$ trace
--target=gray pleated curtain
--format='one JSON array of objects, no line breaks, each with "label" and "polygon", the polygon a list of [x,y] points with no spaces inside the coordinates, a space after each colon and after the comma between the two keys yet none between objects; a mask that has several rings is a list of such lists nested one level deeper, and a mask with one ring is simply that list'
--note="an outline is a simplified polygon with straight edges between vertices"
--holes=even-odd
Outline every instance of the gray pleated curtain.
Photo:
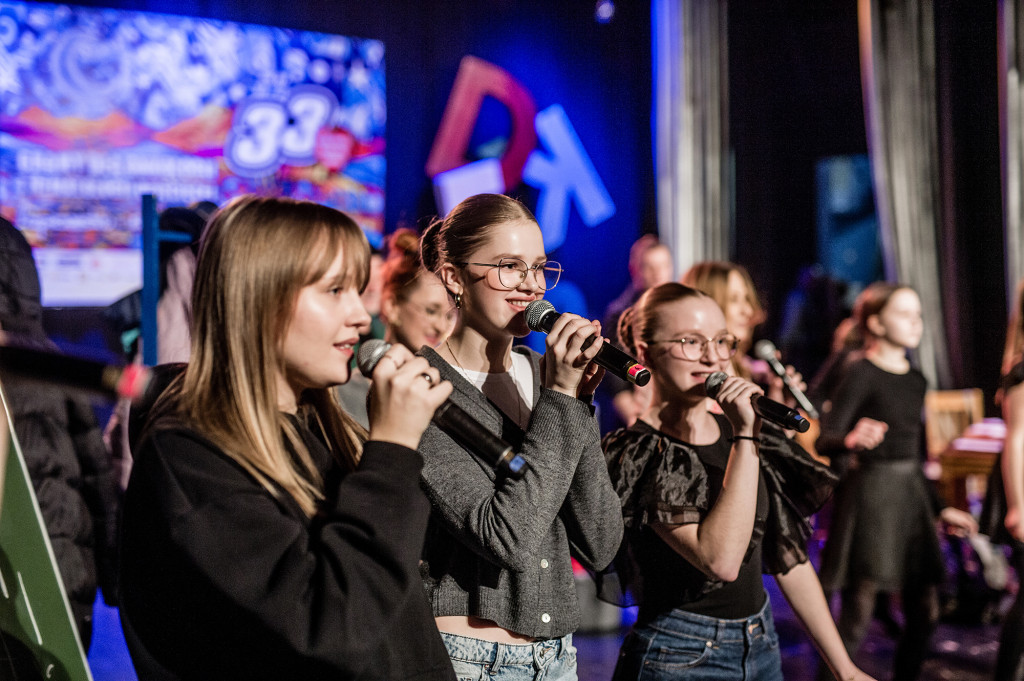
[{"label": "gray pleated curtain", "polygon": [[[921,296],[926,331],[917,355],[919,366],[934,388],[951,387],[947,338],[944,327],[939,252],[939,155],[937,133],[935,42],[933,0],[858,0],[862,72],[868,139],[887,279],[912,285]],[[732,230],[728,140],[727,2],[714,0],[654,0],[652,8],[655,72],[655,146],[659,229],[662,240],[670,245],[679,272],[697,260],[729,259]],[[1023,262],[1020,225],[1024,217],[1019,190],[1016,199],[1016,263]],[[1011,170],[1021,185],[1024,174],[1020,139],[1015,137],[1017,167]],[[1013,7],[1014,27],[1021,26],[1017,4],[1023,0],[1003,0]],[[1022,98],[1017,94],[1015,114],[1020,116]],[[1021,61],[1019,46],[1014,53],[1014,65]]]},{"label": "gray pleated curtain", "polygon": [[685,271],[694,262],[711,259],[729,260],[732,200],[729,181],[728,144],[728,84],[726,22],[728,4],[726,0],[653,0],[652,5],[652,26],[655,79],[655,146],[657,210],[660,237],[672,250],[677,272]]},{"label": "gray pleated curtain", "polygon": [[1024,68],[1024,11],[1021,0],[1000,0],[999,8],[1000,129],[1006,269],[1006,282],[1007,300],[1010,306],[1014,305],[1015,284],[1024,274],[1024,88],[1021,81],[1022,68]]},{"label": "gray pleated curtain", "polygon": [[869,146],[886,278],[911,285],[920,295],[923,308],[925,332],[918,354],[918,364],[933,388],[952,387],[944,322],[939,260],[939,161],[936,100],[935,35],[932,0],[859,0],[859,20],[862,77]]}]

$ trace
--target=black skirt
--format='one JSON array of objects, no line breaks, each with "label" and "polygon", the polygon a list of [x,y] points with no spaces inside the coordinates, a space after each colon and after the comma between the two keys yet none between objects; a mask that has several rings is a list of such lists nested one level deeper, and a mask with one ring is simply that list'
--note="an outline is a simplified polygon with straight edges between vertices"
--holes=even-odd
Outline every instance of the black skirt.
[{"label": "black skirt", "polygon": [[937,584],[944,580],[945,572],[926,481],[916,460],[890,462],[873,462],[850,471],[840,484],[836,492],[832,524],[822,556],[820,579],[826,591],[841,590],[864,580],[874,581],[882,591],[898,591],[908,583]]}]

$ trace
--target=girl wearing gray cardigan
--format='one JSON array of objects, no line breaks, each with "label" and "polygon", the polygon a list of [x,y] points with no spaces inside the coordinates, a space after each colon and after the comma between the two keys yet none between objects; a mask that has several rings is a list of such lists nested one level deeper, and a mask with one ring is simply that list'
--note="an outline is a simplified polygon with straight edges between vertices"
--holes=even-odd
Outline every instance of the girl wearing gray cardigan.
[{"label": "girl wearing gray cardigan", "polygon": [[[507,681],[576,679],[576,652],[570,635],[580,623],[571,558],[592,570],[603,569],[616,554],[622,535],[621,512],[605,468],[591,397],[603,373],[591,361],[601,346],[599,324],[564,313],[548,335],[544,357],[523,347],[513,351],[513,339],[530,333],[522,311],[557,283],[562,268],[545,257],[540,229],[531,213],[520,203],[502,195],[478,195],[462,202],[442,221],[437,221],[424,233],[421,247],[424,267],[438,274],[461,313],[452,336],[435,351],[425,347],[419,351],[455,387],[450,400],[510,444],[528,461],[529,470],[518,480],[500,474],[433,425],[424,434],[420,448],[426,461],[421,478],[432,507],[421,572],[437,624],[459,678],[478,678],[483,671]],[[583,350],[586,340],[596,335],[598,339]]]}]

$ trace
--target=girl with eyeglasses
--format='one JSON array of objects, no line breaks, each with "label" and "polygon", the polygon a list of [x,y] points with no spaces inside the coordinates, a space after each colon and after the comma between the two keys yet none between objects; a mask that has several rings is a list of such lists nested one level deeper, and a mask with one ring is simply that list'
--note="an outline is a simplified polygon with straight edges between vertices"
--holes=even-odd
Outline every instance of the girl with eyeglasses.
[{"label": "girl with eyeglasses", "polygon": [[571,635],[580,622],[571,558],[596,571],[608,565],[619,546],[623,526],[601,453],[599,431],[590,399],[603,373],[592,361],[603,342],[598,324],[572,314],[563,313],[547,336],[544,356],[512,342],[530,332],[524,313],[526,306],[558,283],[562,268],[546,258],[541,232],[531,212],[519,202],[503,195],[483,194],[466,199],[425,231],[420,244],[424,266],[439,276],[460,313],[452,335],[435,350],[425,347],[419,351],[454,387],[450,400],[514,447],[530,466],[520,479],[503,476],[432,425],[425,434],[420,448],[427,460],[421,477],[433,507],[420,571],[438,626],[459,678],[493,678],[510,681],[576,679],[576,654]]},{"label": "girl with eyeglasses", "polygon": [[389,240],[388,256],[382,267],[381,317],[386,326],[385,340],[390,343],[401,343],[414,352],[424,346],[435,347],[442,343],[454,324],[456,312],[443,285],[436,275],[422,267],[419,254],[420,238],[412,229],[398,229]]},{"label": "girl with eyeglasses", "polygon": [[610,433],[602,442],[611,478],[620,500],[626,539],[612,572],[601,577],[601,594],[606,597],[616,594],[621,605],[639,604],[638,621],[623,643],[614,680],[740,680],[774,681],[782,678],[779,645],[761,572],[772,574],[826,661],[842,679],[869,679],[852,663],[841,642],[805,547],[811,529],[804,518],[815,512],[829,495],[835,478],[772,423],[763,423],[752,409],[751,398],[763,390],[745,379],[729,375],[717,397],[722,414],[707,411],[705,381],[714,372],[731,372],[730,362],[737,349],[737,337],[729,332],[723,311],[710,296],[679,283],[667,283],[648,290],[620,319],[619,338],[652,372],[653,402],[633,426]]},{"label": "girl with eyeglasses", "polygon": [[[388,242],[388,254],[380,269],[379,319],[384,325],[384,340],[391,344],[402,344],[414,353],[423,346],[435,347],[442,342],[453,326],[456,312],[445,290],[437,276],[422,267],[419,255],[419,236],[412,229],[402,228],[393,233]],[[365,427],[369,424],[365,401],[370,388],[370,380],[356,372],[348,382],[336,388],[335,392],[344,409]]]}]

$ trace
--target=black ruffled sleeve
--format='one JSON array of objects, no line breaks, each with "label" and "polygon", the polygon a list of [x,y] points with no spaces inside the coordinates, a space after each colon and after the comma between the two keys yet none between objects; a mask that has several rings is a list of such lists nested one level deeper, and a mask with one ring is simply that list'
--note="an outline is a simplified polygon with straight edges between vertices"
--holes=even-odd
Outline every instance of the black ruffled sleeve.
[{"label": "black ruffled sleeve", "polygon": [[[634,552],[640,532],[651,523],[684,524],[700,522],[709,510],[709,491],[705,467],[694,450],[657,431],[639,420],[633,427],[612,432],[603,439],[603,446],[611,480],[621,502],[625,532],[624,541],[611,567],[595,576],[601,599],[622,606],[636,605],[642,600],[642,577]],[[762,552],[763,570],[767,575],[784,573],[808,559],[806,544],[812,532],[808,517],[818,511],[831,495],[838,479],[828,467],[816,461],[781,430],[768,423],[763,423],[761,432],[760,463],[768,498],[767,518],[757,518],[744,562],[759,548]],[[723,582],[710,579],[694,587],[693,598],[720,587]]]},{"label": "black ruffled sleeve", "polygon": [[627,529],[637,530],[648,524],[659,522],[670,524],[686,524],[699,522],[708,509],[707,473],[697,455],[690,449],[676,444],[644,422],[638,421],[632,428],[618,430],[606,436],[602,443],[613,486],[621,501],[624,524]]},{"label": "black ruffled sleeve", "polygon": [[672,441],[641,420],[631,427],[614,431],[606,436],[602,443],[613,487],[620,498],[625,531],[620,550],[610,566],[594,576],[602,600],[624,607],[638,604],[642,599],[642,578],[634,552],[637,538],[644,526],[656,522],[672,524],[698,523],[708,509],[708,488],[705,470],[695,452]]},{"label": "black ruffled sleeve", "polygon": [[768,491],[769,511],[762,541],[763,572],[767,574],[781,574],[808,560],[807,543],[812,531],[808,518],[820,509],[832,494],[838,478],[827,466],[815,460],[795,442],[771,424],[763,423],[760,437],[762,441],[760,451],[762,475]]}]

